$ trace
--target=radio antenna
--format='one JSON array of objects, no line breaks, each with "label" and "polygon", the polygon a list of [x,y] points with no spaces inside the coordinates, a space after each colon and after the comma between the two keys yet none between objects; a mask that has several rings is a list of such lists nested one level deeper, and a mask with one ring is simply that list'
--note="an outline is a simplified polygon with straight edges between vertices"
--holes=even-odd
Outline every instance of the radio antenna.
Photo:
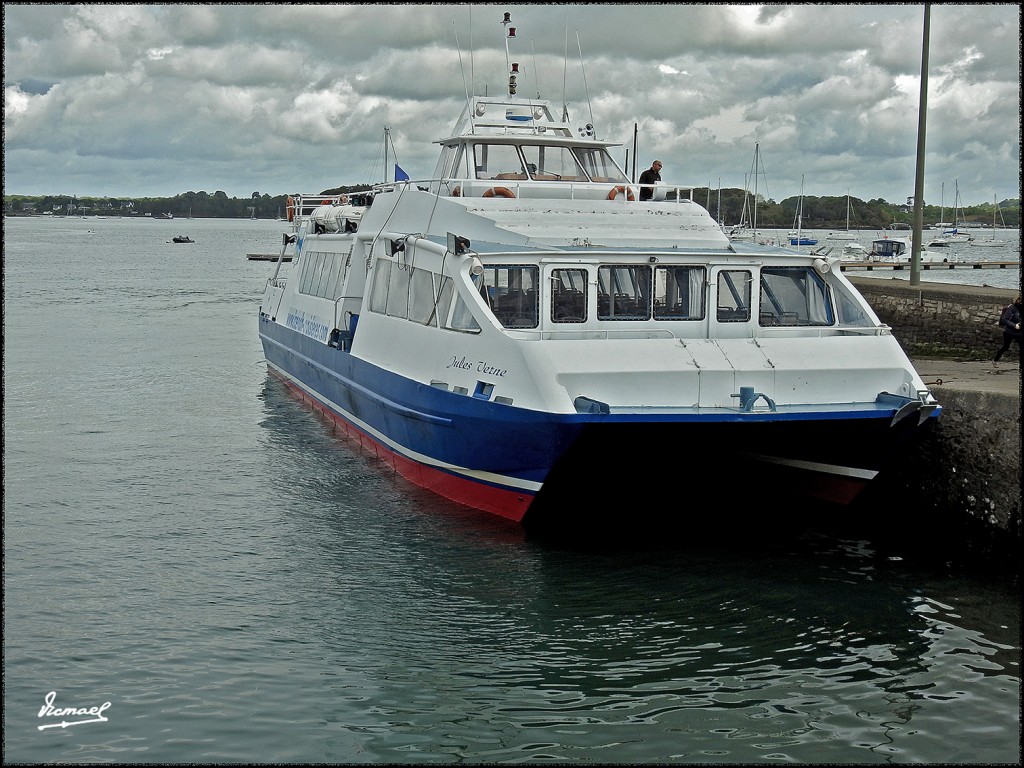
[{"label": "radio antenna", "polygon": [[535,45],[533,40],[531,40],[531,46],[533,54],[534,64],[535,87],[536,89],[536,98],[539,99],[541,98],[541,94],[539,88],[539,84],[537,72],[538,71],[536,59]]},{"label": "radio antenna", "polygon": [[469,85],[466,79],[465,70],[463,62],[458,38],[457,27],[453,19],[453,23],[455,38],[464,85],[466,91],[467,103],[467,109],[471,109],[471,100],[470,96]]},{"label": "radio antenna", "polygon": [[[593,127],[594,124],[594,120],[591,101],[589,95],[589,91],[586,79],[581,45],[580,43],[578,29],[576,35],[580,55],[581,69],[583,76],[586,98],[587,98],[588,108],[590,112],[590,122]],[[596,128],[593,136],[596,138]]]}]

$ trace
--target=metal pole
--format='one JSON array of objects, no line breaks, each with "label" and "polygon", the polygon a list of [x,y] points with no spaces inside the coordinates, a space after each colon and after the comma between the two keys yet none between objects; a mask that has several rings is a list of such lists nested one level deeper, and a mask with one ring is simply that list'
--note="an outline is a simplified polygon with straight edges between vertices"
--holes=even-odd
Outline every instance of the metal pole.
[{"label": "metal pole", "polygon": [[924,7],[924,15],[919,106],[918,135],[915,186],[913,209],[913,230],[910,284],[917,286],[920,282],[924,196],[924,175],[926,132],[927,96],[930,22],[930,3],[925,2]]},{"label": "metal pole", "polygon": [[636,160],[637,156],[638,134],[638,123],[634,122],[633,149],[633,159],[632,166],[631,181],[635,184],[637,176],[636,173],[637,162]]}]

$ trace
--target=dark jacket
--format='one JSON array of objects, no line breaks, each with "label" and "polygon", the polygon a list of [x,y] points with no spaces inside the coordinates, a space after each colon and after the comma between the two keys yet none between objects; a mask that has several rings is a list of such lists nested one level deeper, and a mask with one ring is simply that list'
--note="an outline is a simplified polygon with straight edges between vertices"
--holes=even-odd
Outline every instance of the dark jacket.
[{"label": "dark jacket", "polygon": [[[661,181],[660,173],[652,168],[649,168],[641,173],[638,184],[654,184]],[[640,200],[647,200],[653,197],[653,188],[640,188]]]},{"label": "dark jacket", "polygon": [[1021,329],[1016,326],[1021,322],[1020,308],[1015,304],[1009,304],[1003,311],[999,323],[1004,333],[1019,337],[1021,334]]}]

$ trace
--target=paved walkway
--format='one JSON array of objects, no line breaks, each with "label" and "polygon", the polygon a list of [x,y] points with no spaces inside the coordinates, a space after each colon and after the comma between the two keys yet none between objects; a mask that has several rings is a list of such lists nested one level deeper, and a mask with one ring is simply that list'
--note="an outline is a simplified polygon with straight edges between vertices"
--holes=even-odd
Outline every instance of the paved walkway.
[{"label": "paved walkway", "polygon": [[961,361],[954,359],[914,358],[913,362],[916,369],[937,398],[944,389],[958,389],[1021,396],[1021,377],[1016,355],[1017,349],[1015,344],[996,367],[991,361]]}]

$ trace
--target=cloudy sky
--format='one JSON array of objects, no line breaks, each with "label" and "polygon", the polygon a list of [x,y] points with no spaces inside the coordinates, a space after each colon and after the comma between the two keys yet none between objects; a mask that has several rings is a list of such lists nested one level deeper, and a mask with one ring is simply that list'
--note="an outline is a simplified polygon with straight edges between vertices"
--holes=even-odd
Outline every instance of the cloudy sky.
[{"label": "cloudy sky", "polygon": [[[73,194],[81,196],[169,196],[189,191],[285,194],[383,180],[383,128],[389,127],[399,163],[415,180],[433,173],[438,139],[448,133],[470,91],[498,93],[505,87],[507,72],[501,16],[509,10],[517,32],[510,59],[520,62],[520,94],[566,104],[574,121],[595,123],[599,138],[623,143],[614,156],[624,166],[638,124],[638,171],[661,158],[665,182],[742,188],[758,141],[764,170],[758,189],[777,201],[799,194],[802,176],[807,195],[843,195],[903,203],[914,190],[924,5],[690,5],[686,4],[402,5],[72,5],[4,3],[4,193]],[[931,19],[925,199],[951,205],[956,182],[966,205],[1020,196],[1020,13],[1016,4],[932,4]]]}]

